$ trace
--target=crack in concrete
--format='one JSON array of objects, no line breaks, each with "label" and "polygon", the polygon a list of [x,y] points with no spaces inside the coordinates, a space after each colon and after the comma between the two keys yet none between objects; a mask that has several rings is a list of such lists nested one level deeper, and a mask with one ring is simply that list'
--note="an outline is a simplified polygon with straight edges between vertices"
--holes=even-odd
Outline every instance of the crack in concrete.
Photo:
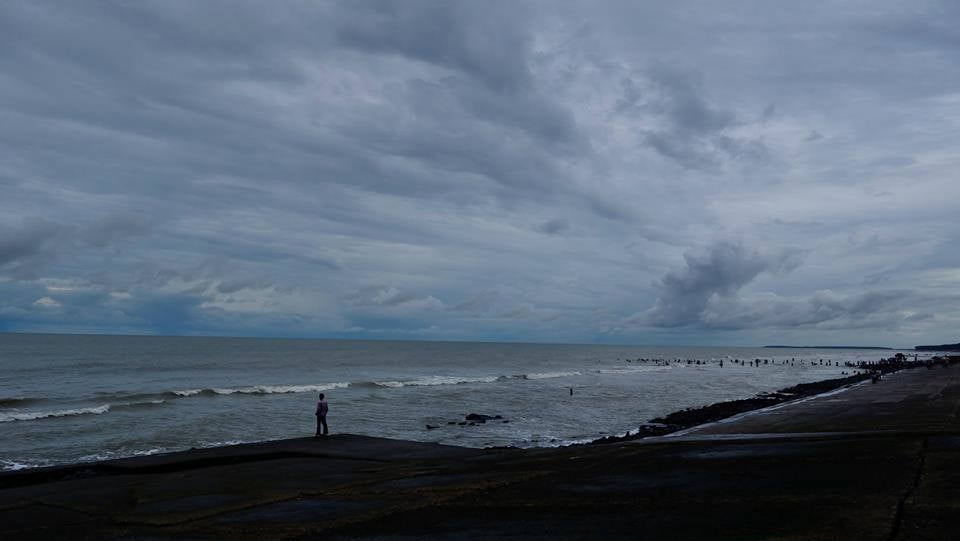
[{"label": "crack in concrete", "polygon": [[902,523],[905,510],[906,502],[920,486],[928,447],[928,438],[924,438],[919,452],[918,463],[912,486],[904,493],[898,501],[892,525],[890,534],[888,538],[889,541],[895,541],[899,533]]}]

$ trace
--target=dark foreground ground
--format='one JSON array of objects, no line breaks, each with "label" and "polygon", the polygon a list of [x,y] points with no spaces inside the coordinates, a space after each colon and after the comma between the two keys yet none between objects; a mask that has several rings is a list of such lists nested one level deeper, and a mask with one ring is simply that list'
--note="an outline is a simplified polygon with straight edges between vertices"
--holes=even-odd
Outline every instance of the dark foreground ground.
[{"label": "dark foreground ground", "polygon": [[405,539],[866,539],[960,539],[960,365],[944,368],[908,370],[834,394],[792,403],[671,436],[607,444],[548,450],[476,450],[345,435],[319,440],[299,439],[0,475],[0,539],[369,539],[384,540]]}]

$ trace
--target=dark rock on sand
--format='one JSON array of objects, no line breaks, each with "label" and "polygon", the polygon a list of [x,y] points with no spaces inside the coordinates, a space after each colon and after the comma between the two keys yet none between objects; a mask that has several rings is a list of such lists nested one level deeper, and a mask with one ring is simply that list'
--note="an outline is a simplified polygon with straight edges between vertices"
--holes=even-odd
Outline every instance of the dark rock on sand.
[{"label": "dark rock on sand", "polygon": [[606,437],[595,440],[593,444],[605,444],[663,435],[696,426],[721,420],[742,413],[767,407],[790,400],[811,396],[849,385],[870,378],[870,374],[860,374],[847,377],[797,385],[771,393],[763,393],[751,398],[717,403],[699,408],[688,409],[672,413],[664,417],[656,418],[641,426],[633,433],[627,435]]},{"label": "dark rock on sand", "polygon": [[502,415],[489,415],[472,413],[465,416],[466,421],[472,421],[480,423],[484,423],[489,420],[498,420],[502,419]]}]

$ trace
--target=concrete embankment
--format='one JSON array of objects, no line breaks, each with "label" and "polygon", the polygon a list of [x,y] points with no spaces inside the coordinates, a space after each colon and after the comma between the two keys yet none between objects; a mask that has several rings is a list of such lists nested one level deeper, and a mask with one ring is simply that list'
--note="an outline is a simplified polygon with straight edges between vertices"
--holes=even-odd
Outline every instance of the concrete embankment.
[{"label": "concrete embankment", "polygon": [[0,475],[0,539],[392,539],[952,539],[960,524],[960,419],[960,366],[904,371],[841,391],[793,402],[667,436],[595,446],[531,450],[477,450],[346,435],[282,441]]}]

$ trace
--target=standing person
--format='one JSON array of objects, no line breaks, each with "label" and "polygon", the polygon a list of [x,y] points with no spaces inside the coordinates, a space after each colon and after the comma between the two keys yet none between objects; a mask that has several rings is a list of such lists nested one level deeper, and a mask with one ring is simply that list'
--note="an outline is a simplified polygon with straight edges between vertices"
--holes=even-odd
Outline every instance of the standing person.
[{"label": "standing person", "polygon": [[324,394],[320,393],[319,395],[315,414],[317,418],[317,427],[315,437],[324,436],[328,435],[328,428],[326,418],[328,410],[328,405]]}]

